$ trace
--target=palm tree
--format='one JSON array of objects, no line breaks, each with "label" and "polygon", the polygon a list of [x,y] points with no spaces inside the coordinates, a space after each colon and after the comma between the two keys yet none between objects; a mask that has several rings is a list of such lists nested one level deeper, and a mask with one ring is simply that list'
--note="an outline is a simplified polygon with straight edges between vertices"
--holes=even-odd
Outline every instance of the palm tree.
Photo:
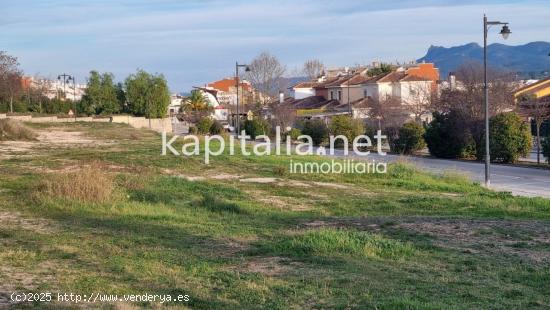
[{"label": "palm tree", "polygon": [[182,103],[182,110],[187,112],[188,111],[206,111],[210,108],[206,99],[199,90],[192,90],[191,95],[187,100]]}]

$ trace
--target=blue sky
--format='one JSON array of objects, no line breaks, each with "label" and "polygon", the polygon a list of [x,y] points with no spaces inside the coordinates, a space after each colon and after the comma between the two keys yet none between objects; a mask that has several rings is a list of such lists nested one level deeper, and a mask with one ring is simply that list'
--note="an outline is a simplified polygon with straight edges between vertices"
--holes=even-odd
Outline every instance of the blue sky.
[{"label": "blue sky", "polygon": [[[482,40],[481,22],[484,11],[492,18],[510,22],[513,34],[506,44],[516,45],[534,41],[549,41],[550,17],[550,5],[547,0],[505,1],[398,0],[394,1],[352,0],[329,1],[325,0],[257,0],[253,1],[237,0],[230,1],[212,0],[95,0],[81,1],[57,0],[2,0],[0,19],[0,49],[19,57],[20,63],[27,74],[51,77],[63,72],[74,74],[82,83],[91,69],[113,72],[119,81],[138,68],[165,74],[173,91],[186,91],[195,86],[232,74],[235,61],[246,62],[262,51],[267,51],[279,57],[292,74],[306,59],[317,58],[329,66],[340,66],[369,63],[374,60],[387,61],[406,61],[422,57],[430,45],[453,46]],[[494,29],[491,42],[503,42]]]}]

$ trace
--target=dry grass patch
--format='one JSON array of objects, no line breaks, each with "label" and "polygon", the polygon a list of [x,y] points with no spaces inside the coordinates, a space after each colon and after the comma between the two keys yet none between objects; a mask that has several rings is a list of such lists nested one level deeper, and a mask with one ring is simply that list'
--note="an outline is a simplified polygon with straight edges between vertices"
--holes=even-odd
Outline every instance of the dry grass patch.
[{"label": "dry grass patch", "polygon": [[95,163],[79,170],[58,174],[52,174],[39,185],[40,194],[52,198],[59,198],[83,202],[104,203],[112,200],[115,192],[115,184],[114,177],[108,173],[101,165]]},{"label": "dry grass patch", "polygon": [[38,134],[34,131],[22,123],[21,122],[9,119],[0,119],[0,141],[21,141],[19,140],[28,141],[32,141],[37,139]]}]

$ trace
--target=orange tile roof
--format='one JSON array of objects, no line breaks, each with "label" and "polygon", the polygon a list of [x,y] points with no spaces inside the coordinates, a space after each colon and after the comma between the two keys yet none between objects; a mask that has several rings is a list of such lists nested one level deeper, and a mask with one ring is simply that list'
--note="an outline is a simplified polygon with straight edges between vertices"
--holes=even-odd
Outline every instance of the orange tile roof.
[{"label": "orange tile roof", "polygon": [[[236,85],[236,79],[234,78],[228,78],[210,83],[207,86],[214,88],[221,91],[228,92],[230,91],[230,88],[234,88]],[[248,91],[252,91],[250,84],[242,82],[240,84],[243,89]]]}]

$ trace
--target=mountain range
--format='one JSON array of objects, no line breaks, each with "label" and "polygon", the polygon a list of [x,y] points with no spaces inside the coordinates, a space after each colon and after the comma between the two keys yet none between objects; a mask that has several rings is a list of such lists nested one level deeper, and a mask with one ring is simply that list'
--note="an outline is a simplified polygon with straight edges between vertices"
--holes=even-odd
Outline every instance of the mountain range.
[{"label": "mountain range", "polygon": [[[488,46],[488,63],[490,66],[514,72],[525,78],[539,78],[546,75],[550,72],[550,42],[532,42],[524,45],[512,46],[496,43]],[[429,62],[434,63],[440,70],[441,78],[445,78],[449,73],[455,70],[464,62],[476,61],[483,62],[483,47],[474,42],[469,44],[447,48],[439,46],[431,46],[428,50],[426,55],[418,60],[418,62]]]}]

